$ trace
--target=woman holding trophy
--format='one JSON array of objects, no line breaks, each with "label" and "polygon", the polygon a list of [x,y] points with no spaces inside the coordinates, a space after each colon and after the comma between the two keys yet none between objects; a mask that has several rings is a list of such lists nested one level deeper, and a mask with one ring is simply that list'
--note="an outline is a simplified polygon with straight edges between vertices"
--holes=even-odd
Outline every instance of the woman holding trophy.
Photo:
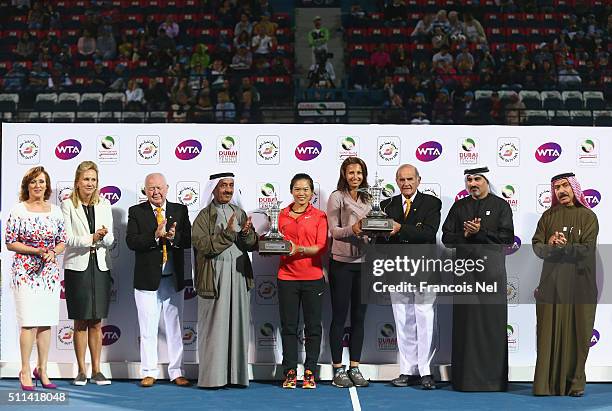
[{"label": "woman holding trophy", "polygon": [[[368,188],[367,177],[367,167],[364,161],[357,157],[348,157],[342,162],[337,188],[329,197],[327,205],[327,212],[332,242],[329,279],[332,305],[332,320],[330,330],[330,346],[334,371],[333,385],[340,388],[365,387],[370,385],[359,370],[359,365],[364,336],[364,323],[367,306],[361,302],[361,265],[364,247],[367,242],[367,238],[362,230],[362,220],[371,210],[368,194],[363,190]],[[351,310],[351,326],[349,350],[350,354],[349,371],[345,371],[342,361],[342,340],[344,336],[344,327],[350,304]]]},{"label": "woman holding trophy", "polygon": [[316,389],[315,374],[319,356],[322,332],[321,319],[321,304],[325,283],[322,266],[322,256],[327,250],[327,235],[328,227],[325,213],[312,206],[310,201],[314,193],[314,182],[308,174],[299,173],[293,177],[290,184],[290,190],[294,201],[287,207],[281,210],[278,220],[279,231],[291,244],[290,254],[281,255],[278,273],[278,293],[285,380],[282,388],[294,389],[297,385],[298,333],[299,307],[301,303],[304,322],[304,337],[306,354],[302,389]]}]

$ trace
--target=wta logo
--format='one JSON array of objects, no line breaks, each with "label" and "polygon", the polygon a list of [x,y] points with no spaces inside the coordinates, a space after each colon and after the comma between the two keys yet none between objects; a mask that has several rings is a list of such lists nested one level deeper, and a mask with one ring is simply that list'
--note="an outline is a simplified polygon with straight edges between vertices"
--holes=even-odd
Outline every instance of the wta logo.
[{"label": "wta logo", "polygon": [[504,253],[505,255],[509,255],[513,254],[519,250],[521,246],[521,240],[518,236],[514,236],[513,243],[504,247]]},{"label": "wta logo", "polygon": [[424,143],[417,147],[416,152],[416,158],[421,161],[425,162],[429,162],[434,160],[438,158],[442,153],[442,148],[441,144],[435,141],[429,141]]},{"label": "wta logo", "polygon": [[597,190],[593,189],[588,189],[583,191],[583,193],[587,202],[591,208],[593,208],[599,204],[601,200],[601,195]]},{"label": "wta logo", "polygon": [[600,339],[600,334],[597,329],[593,329],[592,335],[589,346],[592,347],[596,344],[597,344]]},{"label": "wta logo", "polygon": [[537,148],[535,152],[535,156],[536,160],[542,163],[549,163],[555,160],[561,156],[562,150],[561,146],[559,144],[551,142],[543,144]]},{"label": "wta logo", "polygon": [[69,139],[61,142],[56,146],[55,153],[56,157],[62,160],[68,160],[74,158],[79,155],[82,149],[82,144],[77,140],[73,139]]},{"label": "wta logo", "polygon": [[202,145],[198,140],[189,139],[191,140],[186,140],[182,142],[176,147],[175,152],[176,157],[181,160],[189,160],[193,159],[199,155],[202,151]]},{"label": "wta logo", "polygon": [[299,160],[304,161],[309,161],[314,159],[319,156],[322,150],[322,146],[318,141],[314,140],[307,140],[298,145],[295,150],[295,155]]},{"label": "wta logo", "polygon": [[111,325],[107,325],[102,327],[102,331],[103,339],[102,343],[104,347],[105,346],[111,345],[118,341],[121,335],[121,330],[117,326]]},{"label": "wta logo", "polygon": [[100,189],[100,195],[105,198],[109,201],[111,205],[113,205],[119,201],[121,197],[121,191],[118,187],[114,186],[106,186]]}]

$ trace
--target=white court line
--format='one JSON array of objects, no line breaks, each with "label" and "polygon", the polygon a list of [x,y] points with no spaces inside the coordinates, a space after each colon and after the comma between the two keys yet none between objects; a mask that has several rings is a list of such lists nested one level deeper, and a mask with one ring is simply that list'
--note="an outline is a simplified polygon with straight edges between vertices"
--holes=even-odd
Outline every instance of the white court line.
[{"label": "white court line", "polygon": [[361,411],[361,408],[357,392],[357,389],[354,387],[350,387],[349,389],[350,399],[351,397],[352,406],[354,411]]}]

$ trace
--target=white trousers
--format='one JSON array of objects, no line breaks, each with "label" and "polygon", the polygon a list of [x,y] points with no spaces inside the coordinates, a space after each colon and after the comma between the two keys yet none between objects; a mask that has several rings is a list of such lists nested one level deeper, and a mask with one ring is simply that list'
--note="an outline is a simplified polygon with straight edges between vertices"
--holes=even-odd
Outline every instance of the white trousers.
[{"label": "white trousers", "polygon": [[392,307],[395,321],[400,361],[400,373],[408,375],[431,375],[431,363],[437,348],[434,343],[434,336],[437,327],[435,317],[435,294],[408,293],[404,294],[391,293]]},{"label": "white trousers", "polygon": [[184,374],[182,367],[183,354],[182,325],[184,295],[182,290],[178,292],[174,290],[174,280],[172,276],[162,277],[157,291],[151,291],[134,289],[134,294],[138,315],[140,334],[140,345],[141,373],[142,377],[152,377],[157,379],[159,375],[158,360],[158,331],[160,316],[163,318],[166,332],[166,340],[168,351],[168,373],[171,381]]}]

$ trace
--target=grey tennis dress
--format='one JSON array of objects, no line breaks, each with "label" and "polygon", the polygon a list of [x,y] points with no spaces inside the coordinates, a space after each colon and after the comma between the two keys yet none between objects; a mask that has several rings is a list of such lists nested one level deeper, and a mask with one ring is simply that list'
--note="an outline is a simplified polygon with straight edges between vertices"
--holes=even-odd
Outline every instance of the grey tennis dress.
[{"label": "grey tennis dress", "polygon": [[[64,272],[64,284],[68,315],[68,318],[79,320],[94,320],[107,318],[110,299],[112,278],[110,274],[110,270],[102,271],[99,269],[95,252],[95,247],[90,254],[89,263],[87,267],[84,271],[78,271],[67,269]],[[94,207],[82,205],[86,214],[91,235],[95,232],[95,216]]]}]

